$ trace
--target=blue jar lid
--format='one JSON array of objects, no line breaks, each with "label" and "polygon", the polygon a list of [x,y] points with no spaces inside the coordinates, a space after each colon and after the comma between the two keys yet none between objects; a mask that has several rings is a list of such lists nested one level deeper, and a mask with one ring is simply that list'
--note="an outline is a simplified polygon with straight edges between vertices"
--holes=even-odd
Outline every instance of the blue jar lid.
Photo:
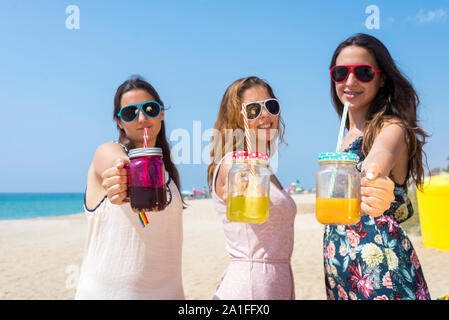
[{"label": "blue jar lid", "polygon": [[325,161],[341,161],[354,162],[358,162],[359,158],[357,154],[344,152],[328,152],[326,153],[320,153],[318,161],[320,162]]},{"label": "blue jar lid", "polygon": [[141,157],[142,156],[158,156],[162,157],[162,149],[158,147],[151,147],[149,148],[139,148],[131,149],[128,154],[129,158]]}]

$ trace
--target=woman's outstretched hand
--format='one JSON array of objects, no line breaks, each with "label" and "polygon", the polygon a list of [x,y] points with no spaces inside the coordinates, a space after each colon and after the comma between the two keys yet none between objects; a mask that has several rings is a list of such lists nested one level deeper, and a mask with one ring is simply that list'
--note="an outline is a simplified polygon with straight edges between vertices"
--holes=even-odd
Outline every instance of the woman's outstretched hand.
[{"label": "woman's outstretched hand", "polygon": [[365,174],[362,174],[361,185],[361,211],[363,214],[367,214],[373,217],[377,217],[383,214],[386,210],[390,208],[391,202],[395,199],[394,194],[394,182],[388,177],[383,175],[379,165],[375,163],[371,163],[364,171]]},{"label": "woman's outstretched hand", "polygon": [[127,195],[127,172],[124,167],[127,162],[122,159],[116,159],[114,163],[113,167],[107,169],[103,172],[102,177],[102,187],[106,190],[106,194],[112,204],[116,204],[119,205],[123,203]]}]

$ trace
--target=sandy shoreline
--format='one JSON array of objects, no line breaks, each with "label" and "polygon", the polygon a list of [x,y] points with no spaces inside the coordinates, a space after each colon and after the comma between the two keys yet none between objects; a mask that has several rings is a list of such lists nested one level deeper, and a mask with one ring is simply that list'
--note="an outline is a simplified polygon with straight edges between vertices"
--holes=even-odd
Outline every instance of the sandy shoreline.
[{"label": "sandy shoreline", "polygon": [[[17,220],[0,221],[0,299],[74,299],[76,282],[83,255],[86,235],[86,221],[83,213],[66,216]],[[184,211],[183,280],[186,299],[211,299],[223,273],[229,262],[225,247],[221,223],[210,199],[189,201],[190,207]],[[325,299],[322,256],[322,234],[323,228],[314,218],[314,195],[294,195],[298,208],[298,214],[295,221],[295,242],[292,260],[292,266],[295,283],[296,299]],[[432,298],[449,294],[449,252],[424,247],[421,237],[416,234],[409,234],[422,265]]]}]

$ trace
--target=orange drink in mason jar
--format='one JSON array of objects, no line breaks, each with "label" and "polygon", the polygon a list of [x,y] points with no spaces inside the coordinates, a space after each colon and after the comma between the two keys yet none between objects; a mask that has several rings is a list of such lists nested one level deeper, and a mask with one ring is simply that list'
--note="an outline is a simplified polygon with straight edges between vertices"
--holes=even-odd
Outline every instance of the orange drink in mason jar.
[{"label": "orange drink in mason jar", "polygon": [[319,170],[316,175],[316,219],[323,224],[346,224],[351,225],[360,222],[360,173],[356,167],[358,159],[357,155],[352,153],[338,152],[331,153],[321,153],[319,157]]}]

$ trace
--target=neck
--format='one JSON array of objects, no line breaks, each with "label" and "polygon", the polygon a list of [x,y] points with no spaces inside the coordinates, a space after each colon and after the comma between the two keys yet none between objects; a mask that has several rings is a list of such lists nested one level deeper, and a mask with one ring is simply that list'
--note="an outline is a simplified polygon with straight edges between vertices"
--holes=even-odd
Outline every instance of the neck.
[{"label": "neck", "polygon": [[[253,148],[255,147],[256,150],[253,150],[260,153],[268,153],[268,146],[270,142],[265,140],[256,140],[256,143],[253,143]],[[251,151],[253,151],[252,149]]]},{"label": "neck", "polygon": [[349,125],[349,131],[358,131],[362,132],[365,126],[366,119],[367,115],[367,108],[358,108],[356,109],[349,109],[348,111]]},{"label": "neck", "polygon": [[251,137],[251,144],[254,150],[250,151],[255,151],[261,153],[268,153],[269,149],[270,146],[272,149],[271,151],[276,150],[277,145],[278,141],[277,142],[278,134],[278,129],[270,129],[270,133],[263,132]]}]

